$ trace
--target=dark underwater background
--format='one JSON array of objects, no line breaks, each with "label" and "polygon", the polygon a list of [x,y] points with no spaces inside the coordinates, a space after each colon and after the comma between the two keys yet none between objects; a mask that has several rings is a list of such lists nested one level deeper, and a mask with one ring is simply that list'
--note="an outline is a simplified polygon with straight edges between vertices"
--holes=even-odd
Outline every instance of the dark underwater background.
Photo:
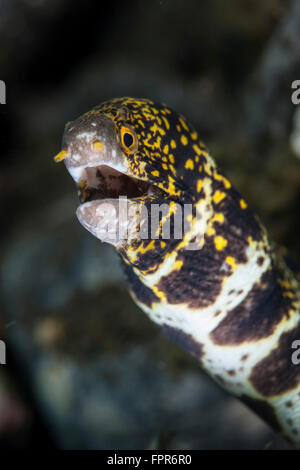
[{"label": "dark underwater background", "polygon": [[103,100],[126,95],[162,101],[185,115],[195,126],[224,172],[263,220],[274,240],[287,248],[294,259],[300,261],[300,108],[291,102],[292,82],[300,78],[300,2],[279,0],[160,0],[146,1],[0,0],[0,79],[6,82],[6,104],[0,105],[0,221],[0,337],[7,345],[7,365],[0,365],[0,449],[54,448],[65,449],[263,449],[286,448],[286,444],[243,405],[220,389],[184,351],[164,337],[130,299],[117,258],[112,247],[102,244],[81,227],[74,215],[78,202],[74,185],[64,166],[53,163],[53,156],[59,152],[64,125]]}]

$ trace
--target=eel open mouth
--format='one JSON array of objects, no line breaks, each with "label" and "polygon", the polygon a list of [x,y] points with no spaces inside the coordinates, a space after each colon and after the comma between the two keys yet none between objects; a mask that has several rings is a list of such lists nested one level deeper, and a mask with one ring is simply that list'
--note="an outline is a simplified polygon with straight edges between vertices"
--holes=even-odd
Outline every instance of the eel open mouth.
[{"label": "eel open mouth", "polygon": [[[79,221],[86,229],[99,239],[117,246],[121,245],[125,239],[137,236],[136,216],[138,212],[139,198],[146,196],[150,197],[155,195],[157,196],[165,194],[162,190],[149,183],[127,175],[116,169],[104,164],[77,167],[76,174],[71,170],[70,172],[77,183],[81,203],[76,212]],[[130,212],[130,207],[135,209]]]},{"label": "eel open mouth", "polygon": [[121,196],[125,196],[130,199],[134,199],[144,196],[163,195],[163,191],[149,183],[127,175],[107,165],[102,164],[95,166],[87,166],[83,171],[78,186],[80,193],[81,202],[87,202],[106,199],[116,199]]},{"label": "eel open mouth", "polygon": [[89,162],[84,165],[70,165],[66,162],[67,169],[77,185],[80,200],[80,204],[76,211],[79,222],[90,232],[96,237],[102,241],[109,243],[117,247],[121,246],[126,240],[140,237],[139,229],[148,219],[148,214],[147,210],[143,212],[141,206],[141,198],[146,197],[163,198],[167,198],[167,193],[153,184],[131,176],[122,171],[122,166],[117,164],[114,166],[101,162]]}]

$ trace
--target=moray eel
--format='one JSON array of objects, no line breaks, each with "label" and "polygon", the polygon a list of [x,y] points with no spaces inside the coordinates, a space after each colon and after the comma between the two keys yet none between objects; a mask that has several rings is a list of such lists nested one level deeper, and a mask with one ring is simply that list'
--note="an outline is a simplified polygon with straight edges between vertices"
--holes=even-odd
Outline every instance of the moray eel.
[{"label": "moray eel", "polygon": [[[147,99],[137,99],[125,97],[105,102],[97,106],[65,127],[61,152],[55,157],[55,161],[63,161],[76,183],[81,204],[77,211],[78,220],[96,237],[115,246],[125,271],[133,299],[152,320],[159,325],[164,333],[194,356],[208,374],[221,386],[244,402],[276,431],[286,438],[296,447],[300,447],[300,356],[295,349],[300,339],[300,279],[284,254],[271,243],[263,226],[241,195],[220,172],[194,128],[184,117],[166,106]],[[152,208],[159,209],[158,223],[152,228]],[[176,237],[175,228],[182,225],[186,228]]]}]

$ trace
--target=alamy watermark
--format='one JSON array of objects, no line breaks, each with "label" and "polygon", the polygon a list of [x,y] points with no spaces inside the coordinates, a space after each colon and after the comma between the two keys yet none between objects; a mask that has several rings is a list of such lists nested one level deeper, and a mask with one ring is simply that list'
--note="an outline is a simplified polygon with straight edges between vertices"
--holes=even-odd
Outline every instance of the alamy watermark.
[{"label": "alamy watermark", "polygon": [[96,214],[93,218],[94,231],[99,239],[111,242],[119,240],[131,239],[156,240],[156,239],[167,240],[173,239],[178,240],[182,240],[186,234],[191,234],[190,238],[185,247],[188,250],[197,250],[201,247],[201,243],[203,236],[198,229],[202,217],[192,204],[179,204],[174,202],[161,204],[151,203],[148,207],[142,204],[129,202],[126,196],[119,196],[118,203],[106,201],[98,206],[95,210]]},{"label": "alamy watermark", "polygon": [[299,365],[300,363],[300,340],[294,340],[291,346],[293,350],[294,348],[295,350],[292,355],[291,359],[293,364],[295,365]]},{"label": "alamy watermark", "polygon": [[6,85],[4,81],[2,80],[0,80],[0,104],[6,104]]},{"label": "alamy watermark", "polygon": [[6,345],[4,341],[0,340],[0,365],[5,365],[6,363]]},{"label": "alamy watermark", "polygon": [[291,85],[291,88],[295,90],[292,94],[291,96],[291,100],[294,105],[296,105],[300,104],[300,80],[294,80]]}]

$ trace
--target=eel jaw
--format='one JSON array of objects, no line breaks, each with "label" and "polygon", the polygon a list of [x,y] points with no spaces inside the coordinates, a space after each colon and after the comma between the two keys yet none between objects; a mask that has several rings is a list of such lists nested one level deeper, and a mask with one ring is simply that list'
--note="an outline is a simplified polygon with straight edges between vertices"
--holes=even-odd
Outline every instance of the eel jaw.
[{"label": "eel jaw", "polygon": [[116,165],[112,166],[105,164],[88,163],[87,165],[83,165],[75,168],[68,168],[68,170],[78,186],[78,192],[81,203],[76,212],[77,217],[79,221],[86,229],[103,242],[107,242],[117,247],[123,245],[127,239],[137,238],[136,227],[136,217],[137,207],[141,205],[143,198],[157,197],[162,195],[167,196],[164,192],[152,184],[128,175],[128,172],[122,172]]}]

